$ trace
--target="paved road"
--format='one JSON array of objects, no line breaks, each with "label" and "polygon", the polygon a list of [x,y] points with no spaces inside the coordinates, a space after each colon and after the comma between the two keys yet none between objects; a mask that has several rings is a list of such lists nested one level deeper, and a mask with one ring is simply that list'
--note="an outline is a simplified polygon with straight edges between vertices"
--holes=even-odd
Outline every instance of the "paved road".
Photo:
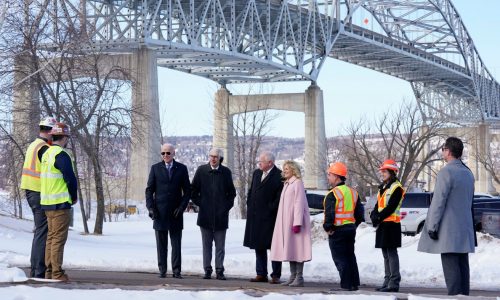
[{"label": "paved road", "polygon": [[[171,289],[197,291],[200,290],[222,290],[226,291],[237,290],[245,290],[248,295],[261,296],[271,292],[286,294],[313,293],[330,293],[329,290],[333,288],[338,288],[338,284],[333,284],[325,282],[306,282],[305,286],[301,288],[294,288],[266,283],[253,283],[245,278],[228,277],[228,280],[222,281],[214,279],[208,280],[202,279],[200,274],[183,274],[184,279],[178,279],[172,278],[170,274],[167,278],[159,278],[157,274],[149,273],[125,272],[111,272],[84,270],[68,270],[67,273],[71,281],[70,283],[49,283],[31,282],[27,284],[33,286],[38,286],[42,285],[68,289],[99,289],[116,288],[134,290],[140,290]],[[399,299],[407,299],[409,294],[447,298],[445,289],[439,288],[428,288],[402,287],[399,293],[393,293]],[[472,290],[470,299],[495,299],[500,296],[500,286],[497,291]],[[373,286],[362,285],[359,292],[351,292],[351,294],[385,294],[375,292]],[[6,286],[12,284],[0,284],[0,286]],[[29,270],[25,269],[25,273]]]}]

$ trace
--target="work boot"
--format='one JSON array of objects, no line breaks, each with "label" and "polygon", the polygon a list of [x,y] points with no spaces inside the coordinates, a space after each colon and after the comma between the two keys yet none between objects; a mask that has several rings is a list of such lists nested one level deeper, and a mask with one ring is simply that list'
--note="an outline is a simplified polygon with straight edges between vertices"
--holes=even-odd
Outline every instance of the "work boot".
[{"label": "work boot", "polygon": [[281,284],[281,285],[286,286],[290,285],[295,279],[296,277],[296,262],[290,262],[290,274],[291,272],[289,279]]},{"label": "work boot", "polygon": [[68,276],[66,275],[68,274],[64,274],[56,278],[52,278],[52,279],[59,280],[61,282],[68,282],[69,280]]},{"label": "work boot", "polygon": [[288,285],[291,287],[302,287],[304,286],[303,271],[303,267],[304,263],[302,262],[297,262],[296,265],[296,276],[294,280],[291,284]]}]

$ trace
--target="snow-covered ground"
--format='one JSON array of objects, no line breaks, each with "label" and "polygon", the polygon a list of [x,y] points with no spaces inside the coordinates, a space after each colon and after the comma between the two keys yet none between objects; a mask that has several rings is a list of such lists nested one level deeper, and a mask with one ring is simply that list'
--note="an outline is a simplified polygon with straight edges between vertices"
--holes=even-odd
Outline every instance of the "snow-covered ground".
[{"label": "snow-covered ground", "polygon": [[[68,241],[65,248],[64,266],[71,275],[71,269],[80,269],[157,272],[156,250],[154,233],[151,220],[144,214],[135,215],[117,222],[108,222],[104,224],[104,236],[82,235],[83,230],[78,209],[75,213],[75,227],[70,230]],[[29,267],[29,257],[31,245],[33,222],[28,220],[20,220],[0,215],[0,281],[6,282],[21,281],[25,279],[21,270],[15,267]],[[401,286],[425,287],[445,287],[439,255],[431,255],[416,251],[419,236],[413,237],[403,236],[403,247],[399,250],[402,279]],[[498,290],[500,295],[500,240],[484,234],[478,234],[479,244],[475,254],[470,255],[471,289]],[[245,220],[231,219],[227,233],[225,266],[227,275],[231,277],[255,277],[255,256],[253,251],[242,246],[245,226]],[[356,242],[356,252],[362,284],[379,285],[383,279],[383,262],[380,250],[374,248],[375,231],[370,226],[363,224],[358,228]],[[339,278],[332,260],[327,241],[317,234],[313,248],[313,260],[305,264],[304,275],[306,281],[317,281],[332,282],[332,287],[338,286]],[[182,272],[187,273],[202,273],[201,237],[194,213],[186,213],[184,227],[182,245]],[[149,292],[148,300],[183,293],[184,299],[211,299],[213,298],[194,293],[174,291]],[[0,288],[0,299],[15,299],[12,295],[30,294],[31,288],[22,286]],[[130,299],[140,299],[140,292],[124,291],[117,293],[113,290],[113,295],[128,293]],[[37,294],[50,293],[50,288],[37,289]],[[288,276],[288,263],[283,265],[283,277]],[[319,224],[322,219],[322,214],[313,217]],[[270,295],[268,299],[282,299],[277,295]],[[244,300],[245,295],[234,295],[233,300],[237,296]],[[57,290],[62,295],[69,292]],[[80,295],[93,292],[87,290]],[[93,226],[93,221],[89,221],[89,226]],[[324,299],[319,295],[314,299]],[[385,297],[379,299],[394,299]],[[298,297],[292,299],[306,299]],[[6,298],[2,295],[11,295]]]}]

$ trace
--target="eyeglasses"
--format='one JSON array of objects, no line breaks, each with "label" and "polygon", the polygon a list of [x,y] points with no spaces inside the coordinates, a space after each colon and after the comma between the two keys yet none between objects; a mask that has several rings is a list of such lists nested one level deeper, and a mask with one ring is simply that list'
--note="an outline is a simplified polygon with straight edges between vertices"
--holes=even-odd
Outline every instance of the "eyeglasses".
[{"label": "eyeglasses", "polygon": [[171,152],[161,152],[162,157],[163,156],[167,155],[171,155]]},{"label": "eyeglasses", "polygon": [[443,151],[448,150],[448,147],[443,146],[441,149]]}]

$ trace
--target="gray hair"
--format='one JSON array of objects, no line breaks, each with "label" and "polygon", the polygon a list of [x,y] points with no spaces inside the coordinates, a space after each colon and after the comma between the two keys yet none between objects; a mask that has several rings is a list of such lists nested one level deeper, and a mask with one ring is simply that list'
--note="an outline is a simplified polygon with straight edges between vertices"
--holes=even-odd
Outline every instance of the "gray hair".
[{"label": "gray hair", "polygon": [[261,151],[261,156],[264,156],[267,161],[272,161],[274,164],[275,160],[275,157],[273,153],[269,151],[263,151],[262,153]]},{"label": "gray hair", "polygon": [[224,156],[223,151],[222,149],[218,148],[213,148],[209,151],[209,155],[216,155],[220,158]]}]

